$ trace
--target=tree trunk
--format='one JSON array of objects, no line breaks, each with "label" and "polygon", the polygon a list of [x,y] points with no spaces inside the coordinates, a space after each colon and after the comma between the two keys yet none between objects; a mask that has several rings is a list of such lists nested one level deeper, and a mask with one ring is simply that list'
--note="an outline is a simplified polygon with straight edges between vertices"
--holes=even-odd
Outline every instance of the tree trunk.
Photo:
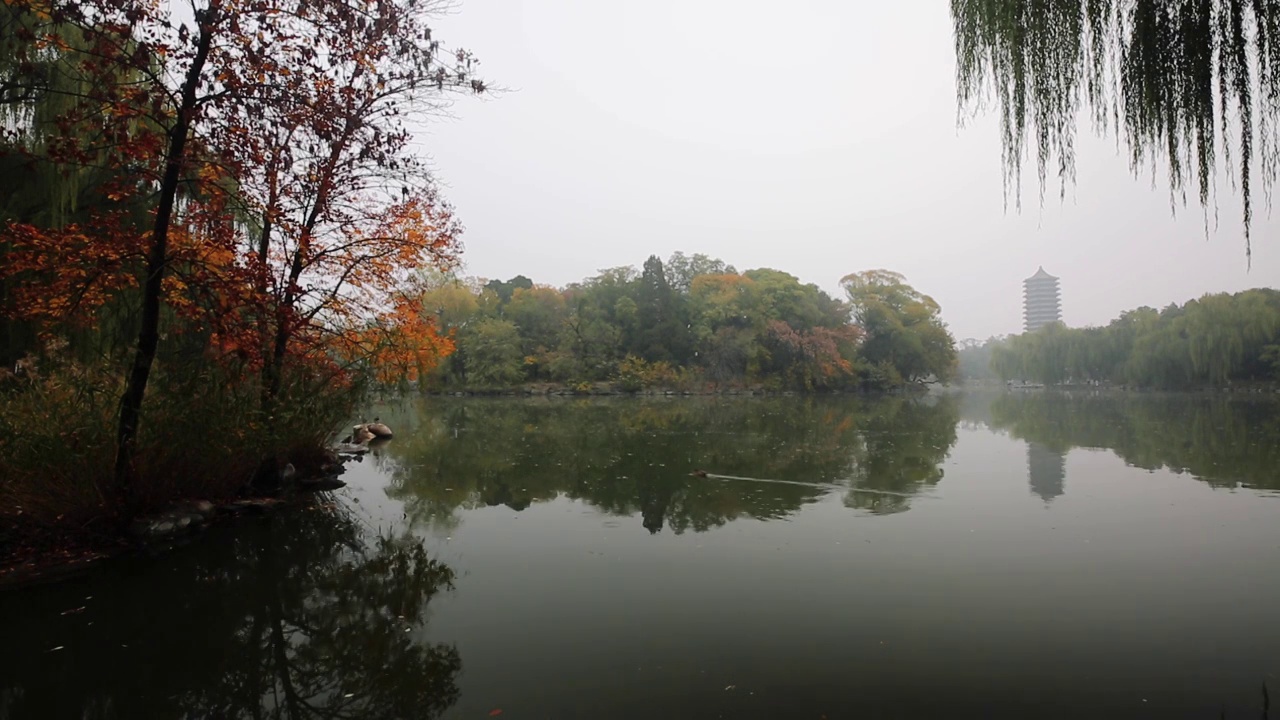
[{"label": "tree trunk", "polygon": [[[267,210],[264,214],[262,229],[257,250],[257,276],[255,284],[259,299],[265,302],[268,288],[270,239],[272,230],[272,216],[275,211],[278,198],[277,190],[275,158],[269,169],[271,176]],[[272,375],[268,364],[264,361],[264,372],[267,376],[262,384],[260,399],[260,405],[264,413],[270,414],[273,399],[277,388],[271,380]],[[265,356],[271,331],[269,318],[264,312],[258,319],[260,347]]]},{"label": "tree trunk", "polygon": [[275,400],[281,390],[283,369],[288,343],[292,335],[293,307],[296,300],[294,290],[302,271],[302,249],[300,248],[294,256],[287,282],[283,301],[277,309],[276,331],[271,356],[264,365],[266,375],[264,408],[269,415],[273,414]]},{"label": "tree trunk", "polygon": [[159,326],[162,284],[167,262],[168,234],[185,156],[186,145],[196,104],[198,85],[209,53],[219,1],[214,0],[199,16],[200,32],[197,49],[183,83],[180,105],[174,126],[169,130],[165,169],[161,182],[158,203],[146,265],[146,276],[143,288],[141,323],[132,366],[121,400],[117,433],[115,472],[115,490],[127,505],[131,503],[135,464],[136,442],[141,408],[159,340]]},{"label": "tree trunk", "polygon": [[292,338],[295,306],[299,281],[310,253],[312,234],[320,219],[323,209],[328,206],[334,172],[356,129],[356,123],[349,116],[342,133],[331,149],[311,208],[302,224],[298,246],[293,255],[281,305],[277,309],[276,315],[277,321],[275,337],[271,355],[264,363],[264,410],[269,418],[273,416],[277,397],[282,387],[284,363],[287,353],[288,342]]}]

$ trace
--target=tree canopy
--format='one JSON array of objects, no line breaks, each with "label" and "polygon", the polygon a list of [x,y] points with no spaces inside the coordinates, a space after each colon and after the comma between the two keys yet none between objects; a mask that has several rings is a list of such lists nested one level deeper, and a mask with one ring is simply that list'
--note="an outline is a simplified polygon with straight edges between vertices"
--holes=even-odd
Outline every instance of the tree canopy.
[{"label": "tree canopy", "polygon": [[950,379],[954,365],[954,345],[933,300],[913,289],[896,273],[873,271],[848,278],[869,278],[873,285],[851,292],[852,303],[843,301],[787,273],[766,267],[739,272],[719,259],[676,252],[666,262],[652,254],[638,271],[631,266],[607,269],[562,289],[538,285],[522,275],[507,281],[461,280],[440,274],[423,276],[425,312],[438,314],[440,324],[456,344],[456,353],[430,377],[432,385],[494,390],[526,383],[614,383],[628,391],[645,388],[692,389],[758,386],[770,389],[817,390],[902,387],[931,379]]},{"label": "tree canopy", "polygon": [[1034,151],[1042,198],[1048,173],[1056,173],[1062,190],[1075,179],[1075,140],[1080,112],[1086,110],[1096,130],[1116,133],[1128,148],[1132,171],[1165,166],[1172,200],[1185,203],[1185,189],[1192,186],[1206,214],[1212,203],[1219,157],[1223,159],[1242,195],[1247,258],[1251,254],[1249,236],[1258,181],[1267,197],[1277,174],[1277,122],[1280,117],[1280,3],[1265,0],[951,0],[957,62],[957,95],[961,113],[983,111],[989,97],[994,96],[1000,119],[1006,197],[1011,187],[1020,207],[1021,168],[1029,149]]},{"label": "tree canopy", "polygon": [[846,276],[840,281],[851,302],[856,322],[867,335],[860,351],[866,361],[872,365],[875,373],[890,377],[889,384],[923,381],[931,377],[945,382],[955,376],[957,358],[954,340],[941,319],[941,309],[937,302],[908,285],[901,274],[884,270],[872,270]]}]

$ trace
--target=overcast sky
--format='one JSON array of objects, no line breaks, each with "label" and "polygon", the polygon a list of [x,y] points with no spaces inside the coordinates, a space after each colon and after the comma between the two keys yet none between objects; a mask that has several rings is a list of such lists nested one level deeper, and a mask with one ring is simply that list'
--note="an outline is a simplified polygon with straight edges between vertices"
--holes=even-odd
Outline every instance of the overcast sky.
[{"label": "overcast sky", "polygon": [[1280,222],[1262,209],[1255,220],[1253,268],[1247,271],[1238,201],[1226,176],[1219,177],[1218,228],[1207,237],[1198,205],[1172,212],[1164,179],[1134,178],[1112,139],[1095,139],[1086,126],[1078,142],[1078,183],[1060,203],[1055,180],[1041,208],[1033,168],[1027,168],[1023,211],[1004,207],[997,122],[990,116],[957,128],[952,34],[947,0],[762,2],[755,0],[467,0],[436,24],[444,41],[474,50],[487,79],[512,90],[494,100],[462,100],[421,139],[465,226],[465,273],[502,280],[521,273],[540,283],[562,286],[607,267],[642,264],[648,254],[707,253],[743,269],[775,267],[837,294],[841,275],[880,267],[903,273],[914,287],[935,297],[957,339],[1021,330],[1021,281],[1041,266],[1062,280],[1064,319],[1070,325],[1104,324],[1126,308],[1180,302],[1206,293],[1276,285],[1280,278]]}]

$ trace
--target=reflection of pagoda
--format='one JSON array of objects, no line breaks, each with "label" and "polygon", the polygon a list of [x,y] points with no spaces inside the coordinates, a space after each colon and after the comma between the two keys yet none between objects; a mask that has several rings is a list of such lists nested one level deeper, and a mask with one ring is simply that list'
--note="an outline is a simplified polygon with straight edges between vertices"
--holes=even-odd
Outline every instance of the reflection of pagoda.
[{"label": "reflection of pagoda", "polygon": [[1046,503],[1064,493],[1065,471],[1065,453],[1055,451],[1040,443],[1028,442],[1028,460],[1029,482],[1032,492],[1041,497]]}]

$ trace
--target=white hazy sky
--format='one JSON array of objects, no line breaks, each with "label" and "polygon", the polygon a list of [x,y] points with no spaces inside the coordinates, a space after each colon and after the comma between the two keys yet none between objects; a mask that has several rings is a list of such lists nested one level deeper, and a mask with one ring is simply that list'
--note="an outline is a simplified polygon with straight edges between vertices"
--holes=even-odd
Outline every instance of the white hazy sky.
[{"label": "white hazy sky", "polygon": [[776,267],[836,293],[841,275],[880,267],[903,273],[912,285],[938,300],[957,339],[1021,331],[1021,281],[1041,266],[1061,279],[1065,322],[1071,325],[1103,324],[1127,308],[1180,302],[1206,293],[1276,285],[1280,279],[1280,222],[1263,208],[1255,217],[1252,271],[1246,268],[1239,203],[1225,174],[1219,177],[1218,227],[1205,239],[1204,217],[1196,204],[1172,214],[1164,178],[1130,175],[1126,153],[1084,127],[1078,142],[1078,182],[1061,202],[1054,181],[1041,208],[1033,167],[1027,167],[1023,212],[1004,208],[998,134],[994,116],[956,127],[953,37],[947,0],[792,0],[466,0],[439,22],[438,37],[476,52],[485,78],[511,90],[494,100],[462,100],[421,138],[465,226],[465,273],[503,280],[519,273],[558,287],[610,266],[641,265],[649,254],[706,252],[742,269]]}]

